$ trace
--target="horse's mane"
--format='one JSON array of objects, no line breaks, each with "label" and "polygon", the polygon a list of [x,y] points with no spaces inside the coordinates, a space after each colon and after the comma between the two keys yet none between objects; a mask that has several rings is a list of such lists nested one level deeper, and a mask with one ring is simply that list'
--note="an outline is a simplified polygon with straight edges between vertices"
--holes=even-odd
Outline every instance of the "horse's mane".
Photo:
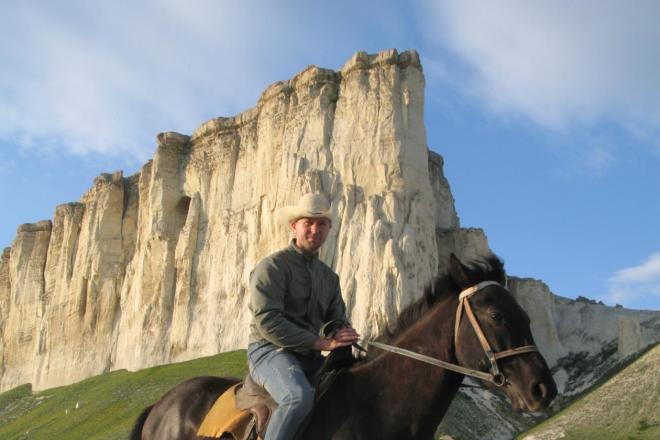
[{"label": "horse's mane", "polygon": [[[460,288],[452,278],[449,271],[437,277],[426,287],[422,296],[402,310],[395,322],[394,326],[385,330],[383,334],[380,335],[375,339],[384,342],[389,341],[403,332],[416,322],[438,302],[445,297],[450,295],[454,296],[459,293]],[[466,275],[473,284],[488,280],[492,280],[504,284],[505,280],[504,263],[496,256],[492,254],[482,258],[470,261],[467,265]]]},{"label": "horse's mane", "polygon": [[[431,309],[435,305],[444,298],[459,295],[461,288],[452,277],[448,267],[446,272],[433,279],[425,288],[422,296],[402,310],[392,327],[388,326],[383,333],[374,338],[375,341],[389,343],[395,338],[409,328]],[[473,260],[464,266],[464,271],[470,283],[475,284],[489,280],[496,281],[504,285],[506,280],[503,262],[496,256],[492,254]],[[374,358],[380,352],[369,350],[368,354],[361,354],[353,361],[357,364],[362,364]]]}]

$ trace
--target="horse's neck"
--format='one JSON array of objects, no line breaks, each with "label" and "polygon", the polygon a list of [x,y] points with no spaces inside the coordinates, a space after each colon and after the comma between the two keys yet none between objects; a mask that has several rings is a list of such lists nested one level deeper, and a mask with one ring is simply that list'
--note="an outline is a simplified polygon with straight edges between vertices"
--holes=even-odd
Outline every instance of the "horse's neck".
[{"label": "horse's neck", "polygon": [[[373,402],[373,410],[384,414],[374,416],[381,420],[390,420],[397,425],[410,427],[411,434],[416,436],[415,432],[434,430],[442,419],[457,391],[462,379],[461,375],[393,353],[385,353],[355,371],[357,381],[368,384],[367,388],[377,391],[377,402]],[[433,308],[419,320],[393,341],[394,345],[450,362],[455,362],[453,347],[453,332],[454,314],[457,302],[455,298],[447,298]]]}]

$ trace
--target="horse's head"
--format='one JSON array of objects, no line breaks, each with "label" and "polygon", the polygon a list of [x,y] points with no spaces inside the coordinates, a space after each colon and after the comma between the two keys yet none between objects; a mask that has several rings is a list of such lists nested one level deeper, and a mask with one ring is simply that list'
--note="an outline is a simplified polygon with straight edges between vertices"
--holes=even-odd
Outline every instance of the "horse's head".
[{"label": "horse's head", "polygon": [[456,317],[455,334],[455,353],[459,364],[469,368],[493,374],[499,385],[488,384],[503,391],[510,399],[513,409],[519,411],[537,411],[547,407],[557,394],[557,388],[546,362],[536,348],[530,329],[530,321],[528,316],[505,287],[505,276],[500,261],[496,260],[500,267],[489,271],[490,277],[483,279],[484,270],[466,267],[453,254],[450,258],[450,276],[462,293]]}]

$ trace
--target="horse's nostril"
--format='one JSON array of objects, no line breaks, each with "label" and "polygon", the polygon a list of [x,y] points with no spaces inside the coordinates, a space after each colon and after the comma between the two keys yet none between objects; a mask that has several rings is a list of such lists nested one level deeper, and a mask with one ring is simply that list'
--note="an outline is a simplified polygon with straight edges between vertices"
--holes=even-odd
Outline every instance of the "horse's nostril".
[{"label": "horse's nostril", "polygon": [[535,399],[539,400],[544,401],[547,399],[548,395],[548,387],[542,382],[538,382],[532,386],[532,395],[533,395]]}]

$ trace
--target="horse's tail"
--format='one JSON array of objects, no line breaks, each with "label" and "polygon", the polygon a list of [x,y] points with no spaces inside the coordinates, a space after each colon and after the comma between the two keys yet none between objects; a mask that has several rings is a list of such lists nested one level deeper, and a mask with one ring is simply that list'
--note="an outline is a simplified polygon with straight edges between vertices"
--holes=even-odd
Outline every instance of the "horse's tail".
[{"label": "horse's tail", "polygon": [[141,436],[143,427],[145,422],[153,407],[153,405],[144,409],[137,419],[129,438],[129,440],[141,440]]}]

